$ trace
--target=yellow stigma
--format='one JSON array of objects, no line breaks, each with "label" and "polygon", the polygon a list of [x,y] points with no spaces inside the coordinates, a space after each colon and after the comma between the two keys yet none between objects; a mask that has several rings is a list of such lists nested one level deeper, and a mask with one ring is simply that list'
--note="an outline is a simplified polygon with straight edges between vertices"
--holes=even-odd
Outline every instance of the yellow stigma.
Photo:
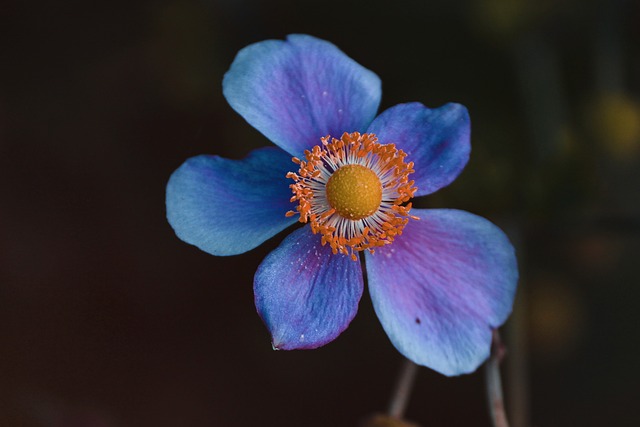
[{"label": "yellow stigma", "polygon": [[332,174],[326,185],[326,194],[329,205],[340,215],[345,218],[353,220],[357,220],[365,218],[371,215],[377,211],[382,201],[382,185],[376,173],[367,167],[357,164],[349,164],[341,167]]}]

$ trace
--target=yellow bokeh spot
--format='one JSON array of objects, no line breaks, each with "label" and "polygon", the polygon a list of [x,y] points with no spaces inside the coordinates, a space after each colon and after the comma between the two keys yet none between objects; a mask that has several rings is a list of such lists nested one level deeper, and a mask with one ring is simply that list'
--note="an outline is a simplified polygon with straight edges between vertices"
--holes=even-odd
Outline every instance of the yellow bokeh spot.
[{"label": "yellow bokeh spot", "polygon": [[377,414],[370,417],[364,422],[363,427],[419,427],[418,425],[403,419],[385,415],[381,415]]},{"label": "yellow bokeh spot", "polygon": [[367,167],[357,164],[351,164],[343,166],[333,173],[326,185],[326,193],[327,199],[331,207],[341,216],[348,219],[357,220],[365,218],[376,212],[380,205],[382,200],[382,185],[376,173]]},{"label": "yellow bokeh spot", "polygon": [[610,93],[602,95],[598,100],[592,113],[592,124],[595,128],[596,134],[600,141],[610,154],[616,158],[622,160],[628,159],[638,154],[640,150],[640,104],[632,98],[622,93]]},{"label": "yellow bokeh spot", "polygon": [[584,336],[587,316],[587,309],[576,286],[558,277],[538,277],[531,285],[532,290],[529,296],[531,336],[535,351],[539,352],[539,356],[549,361],[558,360],[569,357],[576,352]]}]

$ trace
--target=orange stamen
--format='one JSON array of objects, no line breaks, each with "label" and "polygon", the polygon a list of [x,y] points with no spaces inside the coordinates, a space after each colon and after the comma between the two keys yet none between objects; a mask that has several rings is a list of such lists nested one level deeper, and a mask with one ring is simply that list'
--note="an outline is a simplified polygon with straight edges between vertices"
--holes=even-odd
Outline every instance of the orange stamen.
[{"label": "orange stamen", "polygon": [[[414,195],[417,190],[413,180],[408,180],[408,175],[414,172],[414,162],[405,163],[406,153],[396,148],[394,144],[379,144],[374,134],[355,133],[344,133],[340,139],[327,137],[321,138],[322,146],[315,146],[310,150],[305,151],[304,160],[294,157],[293,162],[300,166],[297,173],[290,172],[285,176],[295,182],[290,185],[293,195],[290,201],[299,203],[295,211],[286,212],[286,216],[300,215],[299,221],[304,223],[309,222],[313,233],[321,235],[321,245],[328,244],[334,254],[340,253],[350,255],[352,259],[357,260],[355,253],[366,249],[373,253],[375,248],[390,244],[402,231],[410,219],[419,219],[415,216],[410,215],[411,203],[407,203]],[[377,176],[382,187],[382,196],[374,193],[372,201],[382,199],[377,209],[367,209],[364,214],[347,214],[342,203],[336,204],[337,197],[328,197],[326,187],[329,180],[340,168],[349,165],[357,165],[361,168],[367,168]],[[363,178],[352,171],[348,175],[354,175],[356,184]],[[360,192],[355,199],[369,201]],[[377,202],[367,202],[375,208]],[[376,187],[375,191],[381,191]]]}]

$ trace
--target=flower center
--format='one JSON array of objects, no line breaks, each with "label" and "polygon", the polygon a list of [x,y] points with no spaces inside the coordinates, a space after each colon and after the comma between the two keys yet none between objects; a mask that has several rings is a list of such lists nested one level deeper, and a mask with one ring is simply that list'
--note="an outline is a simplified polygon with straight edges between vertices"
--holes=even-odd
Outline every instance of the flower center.
[{"label": "flower center", "polygon": [[382,200],[382,186],[380,180],[374,171],[364,166],[357,164],[350,164],[341,167],[331,175],[326,185],[326,195],[329,205],[336,210],[338,214],[345,218],[356,220],[362,219],[368,217],[378,210]]},{"label": "flower center", "polygon": [[395,144],[379,144],[374,134],[362,134],[355,132],[350,134],[344,133],[340,139],[327,137],[321,138],[322,144],[305,151],[305,161],[294,157],[292,161],[300,166],[298,172],[289,172],[286,176],[295,182],[289,186],[293,191],[292,202],[299,201],[296,210],[287,212],[287,216],[300,215],[299,222],[309,222],[313,233],[321,235],[322,245],[329,244],[334,254],[340,253],[350,255],[353,260],[357,260],[355,253],[366,249],[373,253],[376,248],[393,242],[396,236],[400,235],[409,220],[418,218],[409,214],[411,207],[410,200],[417,189],[407,176],[414,172],[412,162],[405,163],[406,152],[396,149]]}]

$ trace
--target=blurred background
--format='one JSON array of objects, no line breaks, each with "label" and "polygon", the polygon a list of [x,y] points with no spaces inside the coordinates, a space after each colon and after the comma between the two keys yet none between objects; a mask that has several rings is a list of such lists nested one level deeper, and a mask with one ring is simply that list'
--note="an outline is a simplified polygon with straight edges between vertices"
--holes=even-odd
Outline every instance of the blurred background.
[{"label": "blurred background", "polygon": [[[246,255],[216,258],[180,241],[165,220],[164,193],[169,175],[188,157],[206,153],[241,159],[253,148],[271,144],[225,104],[220,83],[236,52],[247,44],[300,31],[327,39],[383,79],[382,110],[401,102],[420,101],[432,108],[453,100],[469,107],[473,125],[473,153],[468,167],[452,185],[416,204],[421,207],[453,207],[483,215],[503,227],[517,246],[522,276],[514,314],[501,332],[509,350],[503,368],[508,413],[513,427],[638,426],[640,262],[640,2],[619,0],[301,1],[288,0],[32,1],[5,0],[0,13],[0,426],[50,427],[219,426],[356,426],[371,414],[385,411],[402,359],[385,337],[366,294],[351,327],[332,344],[314,351],[274,352],[253,304],[252,279],[257,264],[282,238],[285,232]],[[481,372],[451,379],[421,368],[406,416],[424,426],[489,426]]]}]

